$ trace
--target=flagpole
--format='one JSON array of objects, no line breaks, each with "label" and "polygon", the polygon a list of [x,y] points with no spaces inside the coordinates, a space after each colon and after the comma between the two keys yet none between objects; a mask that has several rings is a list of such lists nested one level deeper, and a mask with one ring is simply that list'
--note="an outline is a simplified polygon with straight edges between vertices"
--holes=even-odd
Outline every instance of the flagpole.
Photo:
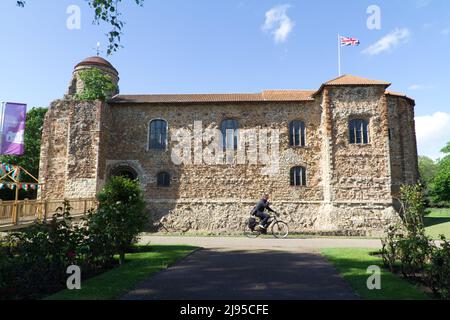
[{"label": "flagpole", "polygon": [[338,33],[338,73],[340,77],[341,75],[341,49],[340,36]]}]

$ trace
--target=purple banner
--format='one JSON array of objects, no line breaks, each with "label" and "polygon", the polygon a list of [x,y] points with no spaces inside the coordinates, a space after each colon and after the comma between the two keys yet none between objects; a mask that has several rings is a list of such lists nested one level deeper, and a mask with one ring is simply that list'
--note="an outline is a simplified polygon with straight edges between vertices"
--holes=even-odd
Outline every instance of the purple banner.
[{"label": "purple banner", "polygon": [[0,153],[4,155],[23,155],[24,151],[24,138],[27,104],[6,103],[4,112],[3,125],[2,132],[3,134]]}]

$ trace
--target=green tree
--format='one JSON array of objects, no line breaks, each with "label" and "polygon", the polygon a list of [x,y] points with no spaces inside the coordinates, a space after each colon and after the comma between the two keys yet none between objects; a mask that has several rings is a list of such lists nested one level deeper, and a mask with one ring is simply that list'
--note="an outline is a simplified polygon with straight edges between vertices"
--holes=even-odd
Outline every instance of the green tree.
[{"label": "green tree", "polygon": [[148,220],[148,216],[145,211],[145,203],[139,183],[123,177],[113,177],[105,186],[98,195],[99,206],[97,212],[92,213],[88,216],[90,237],[93,243],[103,243],[112,246],[112,251],[119,254],[121,265],[125,260],[125,253],[136,240],[140,232],[142,232]]},{"label": "green tree", "polygon": [[422,184],[428,187],[435,177],[438,167],[437,163],[432,159],[428,157],[424,156],[419,156],[419,170]]},{"label": "green tree", "polygon": [[[118,9],[118,7],[122,0],[85,0],[94,11],[94,23],[99,24],[103,22],[111,26],[111,30],[107,34],[108,39],[109,43],[107,51],[108,55],[110,55],[115,52],[121,47],[120,43],[122,32],[125,22],[120,18],[121,14]],[[27,1],[21,0],[23,1],[16,0],[17,5],[20,7],[24,7]],[[145,0],[131,0],[141,7]]]},{"label": "green tree", "polygon": [[438,168],[435,177],[430,187],[432,195],[434,201],[438,203],[447,203],[447,206],[450,201],[450,142],[441,150],[446,156],[438,162]]},{"label": "green tree", "polygon": [[450,142],[448,142],[446,147],[445,147],[440,151],[445,154],[450,154]]},{"label": "green tree", "polygon": [[419,156],[418,163],[421,183],[424,187],[424,193],[427,202],[429,206],[434,206],[433,199],[431,196],[430,186],[434,179],[438,168],[437,162],[430,158],[425,156]]},{"label": "green tree", "polygon": [[92,68],[80,72],[80,77],[84,85],[81,93],[77,94],[75,98],[78,100],[88,101],[95,100],[100,100],[104,101],[116,91],[116,86],[113,82],[111,77],[102,71],[96,68]]},{"label": "green tree", "polygon": [[[27,114],[25,134],[24,137],[25,151],[22,156],[10,156],[8,155],[0,156],[0,162],[21,166],[37,178],[39,174],[39,165],[40,157],[41,137],[45,115],[48,109],[39,107],[41,108],[32,108]],[[0,195],[0,199],[13,199],[14,197],[12,190],[1,190]],[[34,196],[34,191],[30,190],[29,192],[21,191],[21,198]],[[34,181],[26,181],[30,183]],[[30,178],[26,180],[32,179]]]}]

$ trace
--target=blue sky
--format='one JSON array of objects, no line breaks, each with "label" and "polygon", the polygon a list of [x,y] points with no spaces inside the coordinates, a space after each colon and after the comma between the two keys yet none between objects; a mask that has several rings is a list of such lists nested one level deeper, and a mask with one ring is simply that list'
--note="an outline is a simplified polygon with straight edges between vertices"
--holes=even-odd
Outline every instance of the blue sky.
[{"label": "blue sky", "polygon": [[[143,8],[138,7],[128,0],[120,8],[126,23],[122,43],[125,47],[108,59],[120,72],[120,88],[122,93],[153,93],[258,92],[264,89],[316,89],[324,82],[337,76],[337,34],[355,37],[361,41],[361,46],[342,49],[342,72],[392,82],[391,90],[403,92],[416,99],[417,132],[420,153],[436,158],[440,156],[438,150],[450,140],[450,108],[448,94],[450,87],[450,0],[340,0],[291,1],[253,0],[146,0]],[[92,24],[92,12],[83,0],[28,0],[26,8],[15,7],[15,0],[2,0],[0,4],[1,38],[0,63],[0,101],[26,102],[30,106],[48,106],[53,99],[61,97],[67,88],[73,66],[86,57],[93,55],[98,40],[106,47],[106,27]],[[81,8],[81,29],[69,30],[66,25],[69,15],[66,10],[72,4]],[[381,29],[370,30],[367,25],[369,5],[379,6],[381,14]]]}]

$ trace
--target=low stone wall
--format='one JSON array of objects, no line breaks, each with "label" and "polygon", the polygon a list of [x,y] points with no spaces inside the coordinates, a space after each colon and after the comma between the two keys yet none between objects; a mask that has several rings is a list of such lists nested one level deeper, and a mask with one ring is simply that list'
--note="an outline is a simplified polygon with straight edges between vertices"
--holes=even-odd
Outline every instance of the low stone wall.
[{"label": "low stone wall", "polygon": [[[398,215],[390,203],[340,203],[328,204],[321,202],[274,202],[272,208],[281,214],[279,219],[289,224],[290,232],[294,233],[332,235],[361,236],[381,236],[388,226],[398,221]],[[200,200],[165,200],[151,201],[149,207],[151,220],[155,227],[154,231],[158,231],[190,233],[237,234],[242,234],[246,222],[255,203],[250,201],[234,201],[230,200],[204,201]]]}]

